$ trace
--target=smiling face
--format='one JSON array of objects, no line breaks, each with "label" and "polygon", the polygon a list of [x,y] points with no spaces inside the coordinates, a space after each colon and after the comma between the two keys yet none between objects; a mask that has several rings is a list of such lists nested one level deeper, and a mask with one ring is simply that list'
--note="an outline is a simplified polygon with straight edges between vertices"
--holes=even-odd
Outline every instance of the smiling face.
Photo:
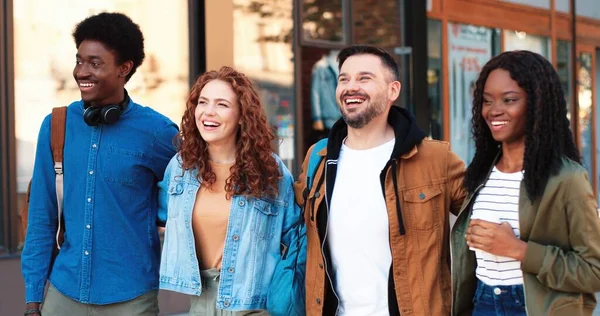
[{"label": "smiling face", "polygon": [[503,69],[496,69],[489,74],[484,87],[483,98],[482,115],[488,126],[494,139],[505,144],[522,143],[524,147],[526,114],[527,110],[527,94],[510,76],[509,72]]},{"label": "smiling face", "polygon": [[84,40],[79,47],[76,56],[76,64],[73,71],[73,75],[79,87],[83,101],[99,106],[110,104],[116,104],[122,101],[126,74],[131,70],[132,62],[125,62],[119,66],[115,52],[106,48],[104,44],[98,41],[90,40]]},{"label": "smiling face", "polygon": [[221,80],[212,80],[205,85],[200,93],[195,111],[196,126],[202,138],[210,145],[216,145],[235,146],[240,120],[241,112],[237,96],[230,84]]},{"label": "smiling face", "polygon": [[392,75],[389,70],[384,67],[379,57],[371,54],[360,54],[348,57],[341,66],[336,91],[336,97],[342,116],[349,127],[359,129],[367,125],[376,118],[380,120],[387,120],[387,111],[393,102],[398,96],[400,89],[400,82],[391,80]]}]

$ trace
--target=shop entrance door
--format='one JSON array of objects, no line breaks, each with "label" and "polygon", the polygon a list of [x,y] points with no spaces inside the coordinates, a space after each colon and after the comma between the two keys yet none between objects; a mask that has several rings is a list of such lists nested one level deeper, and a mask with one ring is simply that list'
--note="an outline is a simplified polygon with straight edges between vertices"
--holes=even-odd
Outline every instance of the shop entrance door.
[{"label": "shop entrance door", "polygon": [[596,163],[596,153],[597,147],[595,113],[597,112],[596,105],[596,47],[589,45],[578,45],[577,50],[577,66],[575,76],[577,83],[577,98],[578,104],[576,112],[573,116],[577,121],[576,139],[583,159],[583,163],[588,172],[590,182],[594,189],[596,196],[598,196],[597,192],[598,178],[598,167]]}]

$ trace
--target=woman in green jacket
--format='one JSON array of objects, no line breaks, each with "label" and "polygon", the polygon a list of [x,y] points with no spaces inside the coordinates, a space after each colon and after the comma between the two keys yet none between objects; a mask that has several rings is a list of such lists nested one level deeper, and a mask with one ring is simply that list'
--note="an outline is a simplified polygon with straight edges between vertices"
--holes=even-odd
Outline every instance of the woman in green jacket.
[{"label": "woman in green jacket", "polygon": [[513,51],[504,53],[489,61],[481,71],[474,94],[472,128],[476,146],[476,153],[466,172],[464,185],[468,193],[452,232],[453,315],[591,315],[596,303],[594,292],[600,291],[600,221],[595,197],[570,130],[565,99],[559,78],[552,65],[540,55],[527,51]]}]

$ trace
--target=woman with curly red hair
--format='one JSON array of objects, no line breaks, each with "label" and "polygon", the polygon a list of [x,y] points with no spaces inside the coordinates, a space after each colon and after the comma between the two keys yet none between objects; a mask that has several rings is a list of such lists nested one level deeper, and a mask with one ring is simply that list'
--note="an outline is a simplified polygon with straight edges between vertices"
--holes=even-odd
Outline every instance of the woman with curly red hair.
[{"label": "woman with curly red hair", "polygon": [[271,315],[295,313],[304,314],[303,294],[290,283],[302,284],[303,274],[301,247],[301,237],[304,231],[300,218],[300,211],[294,200],[293,179],[289,171],[271,148],[274,136],[267,122],[257,93],[249,79],[243,74],[229,67],[223,67],[218,71],[210,71],[200,76],[192,88],[182,120],[181,131],[176,140],[179,152],[171,161],[160,184],[159,202],[166,225],[166,230],[160,269],[160,288],[191,295],[190,315],[265,315],[268,307]]}]

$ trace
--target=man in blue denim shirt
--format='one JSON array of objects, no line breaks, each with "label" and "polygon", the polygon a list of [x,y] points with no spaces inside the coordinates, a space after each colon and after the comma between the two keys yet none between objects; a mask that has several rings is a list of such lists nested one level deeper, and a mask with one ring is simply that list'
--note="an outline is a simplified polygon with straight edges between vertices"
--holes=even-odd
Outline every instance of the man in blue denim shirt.
[{"label": "man in blue denim shirt", "polygon": [[[170,159],[176,153],[171,139],[177,134],[177,126],[168,119],[150,108],[139,105],[129,98],[124,86],[144,59],[143,36],[138,26],[123,14],[102,13],[86,19],[77,25],[73,35],[78,50],[73,74],[81,92],[82,100],[74,102],[67,109],[66,133],[64,151],[64,241],[58,254],[52,263],[52,255],[58,223],[54,165],[50,145],[50,114],[42,124],[38,141],[31,191],[28,228],[22,256],[22,269],[26,290],[27,315],[61,316],[68,315],[158,315],[157,297],[160,244],[157,229],[157,186]],[[47,279],[50,283],[45,299],[44,292]],[[42,311],[38,308],[43,300]]]}]

